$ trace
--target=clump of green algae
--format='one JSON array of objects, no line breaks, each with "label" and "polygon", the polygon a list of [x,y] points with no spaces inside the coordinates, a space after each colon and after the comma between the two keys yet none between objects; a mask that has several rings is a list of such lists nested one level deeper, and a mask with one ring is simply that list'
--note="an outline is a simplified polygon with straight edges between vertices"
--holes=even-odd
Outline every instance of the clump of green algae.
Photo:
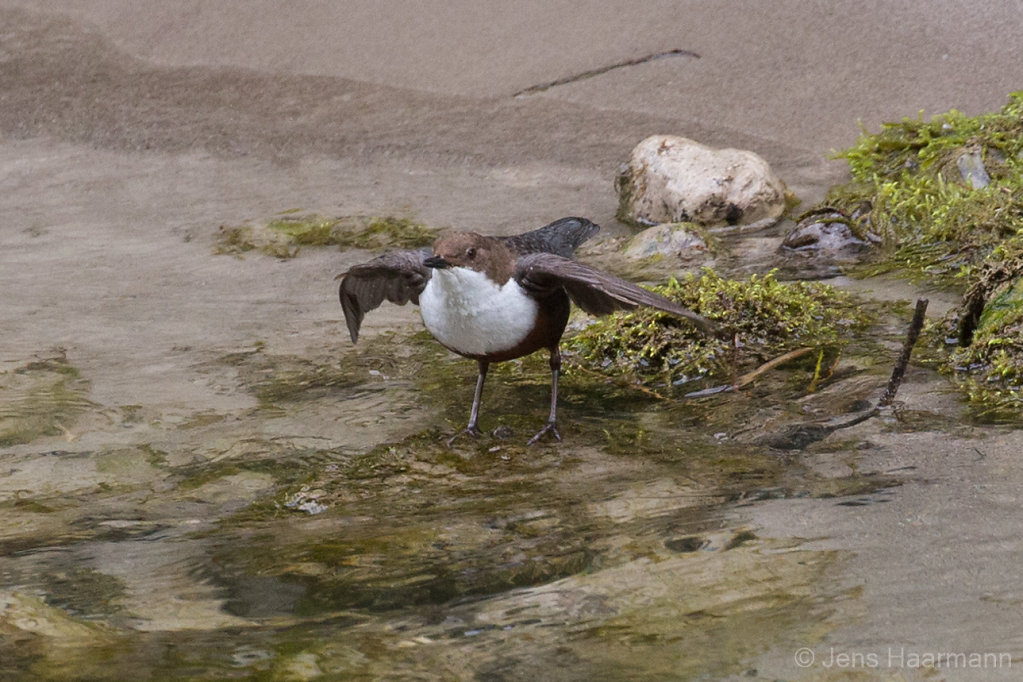
[{"label": "clump of green algae", "polygon": [[688,274],[653,290],[709,318],[726,333],[717,337],[705,336],[684,320],[647,308],[599,319],[571,338],[567,344],[575,361],[584,367],[626,377],[649,386],[681,385],[705,378],[725,379],[794,349],[809,348],[830,354],[846,344],[851,330],[864,327],[870,319],[855,304],[853,297],[828,285],[806,282],[780,283],[773,272],[743,280],[730,280],[706,268],[700,275]]},{"label": "clump of green algae", "polygon": [[875,272],[896,270],[934,282],[961,285],[969,282],[976,269],[1000,242],[1023,231],[1023,92],[1015,92],[1001,111],[970,117],[954,109],[925,121],[921,117],[884,124],[878,134],[862,133],[855,145],[837,155],[848,162],[853,182],[832,188],[824,203],[844,210],[869,205],[869,225],[886,241],[886,255],[871,271]]},{"label": "clump of green algae", "polygon": [[832,189],[824,203],[850,212],[853,207],[869,206],[869,226],[885,239],[886,251],[864,274],[895,271],[936,284],[966,291],[962,305],[934,328],[958,344],[941,350],[938,366],[959,385],[973,402],[1000,407],[1023,404],[1023,310],[1017,282],[1023,271],[1023,92],[1014,92],[1002,111],[971,117],[953,110],[924,121],[922,116],[884,125],[878,134],[863,133],[854,146],[838,155],[849,163],[853,182]]},{"label": "clump of green algae", "polygon": [[221,226],[214,253],[238,255],[255,250],[267,255],[283,259],[294,258],[303,246],[336,246],[342,249],[414,248],[431,244],[439,231],[406,218],[362,216],[349,216],[330,218],[315,214],[301,215],[280,215],[261,225]]}]

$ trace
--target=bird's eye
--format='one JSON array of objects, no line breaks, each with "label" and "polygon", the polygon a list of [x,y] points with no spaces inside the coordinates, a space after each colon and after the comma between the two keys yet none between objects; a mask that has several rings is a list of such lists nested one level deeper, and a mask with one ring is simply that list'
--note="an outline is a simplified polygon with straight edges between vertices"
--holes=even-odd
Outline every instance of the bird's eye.
[{"label": "bird's eye", "polygon": [[466,250],[465,254],[467,258],[471,260],[475,258],[477,252],[475,247],[470,247]]}]

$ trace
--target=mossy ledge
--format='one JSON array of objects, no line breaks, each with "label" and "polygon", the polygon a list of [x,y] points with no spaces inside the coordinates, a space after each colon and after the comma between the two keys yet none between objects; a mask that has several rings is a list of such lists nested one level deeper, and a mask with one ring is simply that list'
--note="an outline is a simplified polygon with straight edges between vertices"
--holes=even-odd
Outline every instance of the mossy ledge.
[{"label": "mossy ledge", "polygon": [[850,295],[825,284],[804,282],[780,283],[773,272],[752,276],[747,280],[730,280],[706,268],[699,276],[691,274],[658,287],[653,290],[713,320],[725,333],[719,338],[704,336],[685,320],[648,308],[598,319],[567,341],[570,361],[584,368],[622,377],[647,386],[685,386],[688,391],[701,379],[728,380],[777,356],[803,347],[819,351],[805,356],[818,366],[824,356],[834,356],[850,339],[850,331],[863,328],[871,321]]},{"label": "mossy ledge", "polygon": [[959,307],[954,309],[932,328],[932,339],[940,349],[938,365],[966,395],[979,413],[1019,419],[1019,411],[1023,404],[1023,236],[1017,236],[1007,240],[994,249],[978,272]]},{"label": "mossy ledge", "polygon": [[256,225],[220,226],[214,253],[239,255],[252,251],[282,259],[294,258],[304,246],[336,246],[343,250],[353,248],[376,250],[388,248],[415,248],[431,244],[439,231],[407,218],[362,216],[325,217],[317,214],[291,215],[281,214],[265,222]]},{"label": "mossy ledge", "polygon": [[871,134],[864,130],[854,146],[836,155],[848,161],[852,182],[831,188],[823,204],[851,214],[867,208],[866,218],[869,228],[885,240],[884,253],[863,274],[893,271],[936,284],[969,287],[976,270],[1002,241],[1023,231],[1023,91],[1009,94],[1009,101],[1001,111],[970,117],[955,109],[926,121],[921,116],[883,125],[879,133]]},{"label": "mossy ledge", "polygon": [[1008,103],[999,111],[971,117],[954,109],[925,121],[922,115],[883,125],[878,133],[863,132],[854,146],[836,155],[848,161],[852,182],[832,188],[822,205],[861,218],[863,228],[882,236],[885,245],[870,263],[854,273],[867,277],[889,271],[931,285],[965,292],[962,304],[929,328],[934,364],[957,385],[980,412],[1017,412],[1023,401],[1023,210],[1023,91],[1009,93]]}]

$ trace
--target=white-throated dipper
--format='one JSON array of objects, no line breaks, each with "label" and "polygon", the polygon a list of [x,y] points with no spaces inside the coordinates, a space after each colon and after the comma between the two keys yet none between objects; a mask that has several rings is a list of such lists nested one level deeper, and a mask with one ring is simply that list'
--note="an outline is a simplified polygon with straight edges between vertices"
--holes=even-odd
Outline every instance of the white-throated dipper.
[{"label": "white-throated dipper", "polygon": [[479,436],[478,419],[483,386],[490,364],[522,357],[541,349],[549,350],[552,381],[550,412],[547,424],[527,444],[532,445],[547,433],[559,440],[556,415],[558,380],[561,363],[559,344],[569,317],[571,301],[590,314],[605,315],[617,310],[649,306],[687,319],[707,333],[712,327],[708,320],[662,296],[572,259],[575,249],[601,228],[584,218],[568,217],[527,233],[508,237],[491,237],[469,232],[446,232],[436,239],[432,250],[402,250],[385,253],[340,275],[339,295],[351,339],[356,342],[365,313],[378,307],[384,300],[401,305],[410,301],[419,305],[425,327],[445,348],[478,362],[478,376],[466,434]]}]

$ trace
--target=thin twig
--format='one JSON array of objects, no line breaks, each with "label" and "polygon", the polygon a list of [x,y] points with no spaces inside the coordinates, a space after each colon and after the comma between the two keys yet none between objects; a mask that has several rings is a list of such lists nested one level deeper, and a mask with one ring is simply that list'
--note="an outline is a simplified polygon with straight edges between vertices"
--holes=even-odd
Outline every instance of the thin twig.
[{"label": "thin twig", "polygon": [[660,52],[594,69],[570,76],[565,77],[549,82],[528,87],[513,94],[513,98],[545,91],[550,88],[574,82],[599,75],[615,69],[642,64],[652,61],[670,57],[688,57],[699,59],[700,55],[685,49],[676,49]]},{"label": "thin twig", "polygon": [[889,406],[894,400],[897,392],[903,380],[913,348],[917,341],[925,320],[925,314],[928,304],[928,299],[917,299],[914,314],[900,355],[894,367],[886,389],[878,403],[878,407]]},{"label": "thin twig", "polygon": [[717,386],[688,393],[682,397],[687,398],[701,398],[720,393],[735,391],[743,388],[754,381],[760,376],[770,370],[788,361],[802,356],[814,349],[806,347],[792,350],[765,363],[748,373],[736,379],[734,383]]},{"label": "thin twig", "polygon": [[812,347],[805,347],[795,349],[776,357],[737,379],[733,386],[733,389],[740,389],[751,383],[763,374],[786,362],[802,356],[812,351]]}]

